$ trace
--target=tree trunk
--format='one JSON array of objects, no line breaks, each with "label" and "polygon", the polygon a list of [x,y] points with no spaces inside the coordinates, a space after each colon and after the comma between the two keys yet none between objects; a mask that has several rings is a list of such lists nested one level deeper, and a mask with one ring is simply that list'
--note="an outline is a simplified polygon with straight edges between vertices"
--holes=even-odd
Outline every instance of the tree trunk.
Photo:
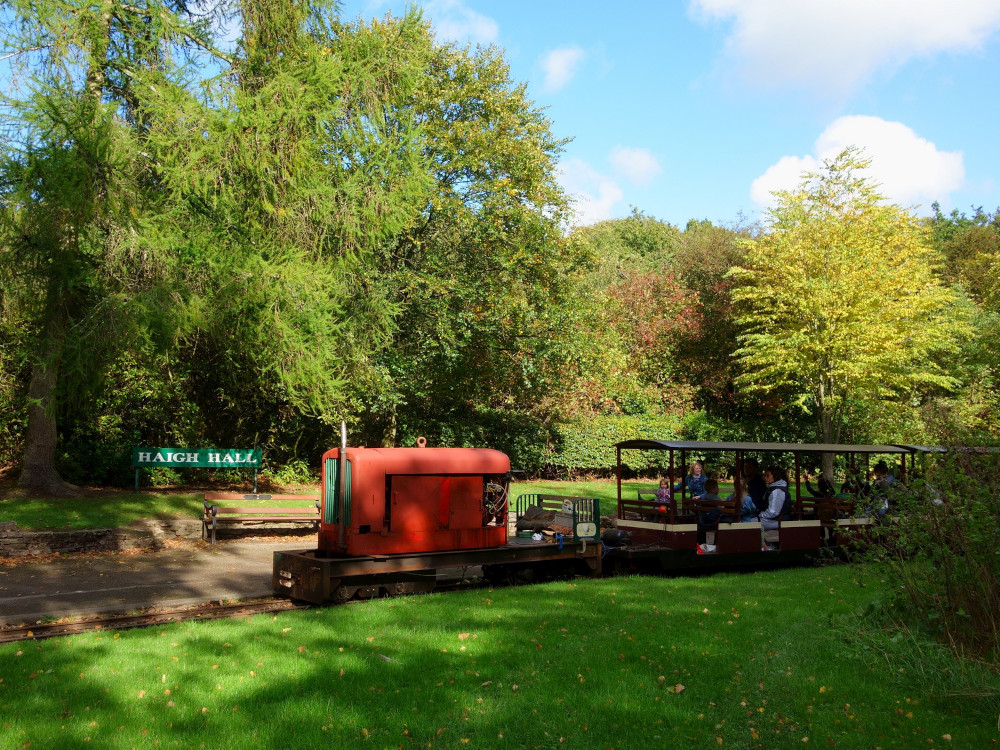
[{"label": "tree trunk", "polygon": [[29,392],[28,416],[25,433],[25,443],[20,476],[17,482],[19,488],[32,492],[52,496],[70,496],[76,494],[79,488],[64,481],[56,470],[55,457],[57,438],[57,428],[55,414],[55,400],[58,371],[58,355],[61,345],[58,335],[53,337],[54,326],[50,324],[48,331],[50,336],[45,354],[33,363]]},{"label": "tree trunk", "polygon": [[395,404],[390,407],[387,423],[384,429],[381,443],[382,447],[394,447],[396,443],[397,431],[397,412]]},{"label": "tree trunk", "polygon": [[[832,411],[826,403],[826,389],[821,385],[819,411],[820,422],[821,442],[825,444],[829,444],[833,442],[833,416]],[[831,453],[823,453],[821,456],[821,473],[833,486],[834,480],[834,462],[835,454]]]}]

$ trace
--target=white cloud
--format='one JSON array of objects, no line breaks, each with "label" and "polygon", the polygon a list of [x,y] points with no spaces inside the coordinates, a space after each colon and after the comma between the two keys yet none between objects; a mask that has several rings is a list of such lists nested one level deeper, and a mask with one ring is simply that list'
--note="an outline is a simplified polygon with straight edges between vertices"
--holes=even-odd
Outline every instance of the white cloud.
[{"label": "white cloud", "polygon": [[471,9],[461,0],[428,0],[423,6],[426,16],[431,19],[434,32],[439,39],[450,41],[479,43],[484,45],[494,43],[499,35],[499,25],[495,20]]},{"label": "white cloud", "polygon": [[1000,4],[995,0],[952,0],[946,4],[937,0],[690,0],[690,14],[707,21],[733,21],[733,29],[726,42],[725,55],[747,79],[775,87],[790,84],[807,85],[814,89],[846,93],[880,67],[900,65],[909,59],[947,51],[968,51],[980,47],[1000,26]]},{"label": "white cloud", "polygon": [[947,194],[961,187],[965,176],[962,151],[942,152],[931,142],[919,136],[907,125],[870,116],[844,116],[831,123],[815,142],[813,155],[784,156],[753,182],[750,193],[754,202],[762,206],[773,206],[772,191],[797,189],[803,171],[816,171],[824,158],[829,160],[849,145],[860,147],[871,161],[869,176],[881,185],[881,190],[890,201],[905,206],[919,204],[928,205],[936,200],[946,202]]},{"label": "white cloud", "polygon": [[613,148],[608,157],[615,170],[637,185],[648,185],[663,171],[656,157],[648,150],[643,148],[631,148],[618,145]]},{"label": "white cloud", "polygon": [[543,91],[547,93],[553,93],[565,87],[572,80],[585,57],[584,51],[578,47],[570,47],[552,50],[544,56],[541,62],[544,73]]},{"label": "white cloud", "polygon": [[599,222],[613,217],[613,209],[624,197],[624,193],[614,180],[598,172],[583,160],[572,158],[560,164],[558,179],[560,183],[574,201],[574,218],[571,223],[575,226],[583,226]]}]

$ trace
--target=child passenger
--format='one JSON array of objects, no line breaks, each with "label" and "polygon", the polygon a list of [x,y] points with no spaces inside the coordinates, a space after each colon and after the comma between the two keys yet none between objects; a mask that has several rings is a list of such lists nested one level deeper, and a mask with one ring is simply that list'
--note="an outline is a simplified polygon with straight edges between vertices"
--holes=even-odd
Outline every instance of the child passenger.
[{"label": "child passenger", "polygon": [[655,495],[656,502],[661,503],[669,503],[672,497],[670,480],[665,477],[660,480],[658,488]]}]

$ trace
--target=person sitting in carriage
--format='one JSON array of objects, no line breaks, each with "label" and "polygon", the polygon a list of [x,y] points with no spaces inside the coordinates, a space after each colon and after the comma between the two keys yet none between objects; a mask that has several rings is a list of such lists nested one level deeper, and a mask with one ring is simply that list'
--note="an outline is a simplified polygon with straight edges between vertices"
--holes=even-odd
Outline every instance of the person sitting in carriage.
[{"label": "person sitting in carriage", "polygon": [[704,504],[715,504],[715,507],[699,513],[697,525],[697,542],[702,545],[706,540],[707,531],[716,529],[719,522],[729,523],[733,520],[731,516],[722,514],[722,501],[718,494],[719,485],[716,479],[708,479],[705,483],[705,491],[700,500]]},{"label": "person sitting in carriage", "polygon": [[[762,532],[779,529],[781,520],[791,520],[791,497],[788,485],[787,474],[782,467],[772,466],[765,469],[763,473],[763,479],[767,484],[766,509],[761,512],[759,516]],[[776,549],[776,545],[761,542],[769,549]]]},{"label": "person sitting in carriage", "polygon": [[759,462],[755,459],[750,457],[745,459],[742,464],[742,474],[745,482],[748,495],[755,509],[752,515],[756,516],[767,507],[765,500],[767,492],[767,486],[760,473]]},{"label": "person sitting in carriage", "polygon": [[679,491],[686,486],[691,500],[700,500],[705,493],[705,485],[708,480],[701,461],[694,461],[690,466],[689,472],[685,478],[673,487],[673,491]]},{"label": "person sitting in carriage", "polygon": [[871,494],[871,502],[868,508],[868,515],[873,515],[880,519],[887,515],[890,509],[889,499],[894,482],[889,479],[890,474],[886,461],[879,461],[874,468],[874,481]]}]

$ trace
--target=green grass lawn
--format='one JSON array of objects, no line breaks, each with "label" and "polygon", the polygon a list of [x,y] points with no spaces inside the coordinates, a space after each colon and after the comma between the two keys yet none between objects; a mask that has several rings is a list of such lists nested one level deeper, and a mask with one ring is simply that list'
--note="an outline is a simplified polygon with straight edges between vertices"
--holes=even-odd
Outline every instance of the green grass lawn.
[{"label": "green grass lawn", "polygon": [[950,697],[924,675],[846,640],[830,624],[849,617],[879,595],[878,586],[859,587],[852,568],[842,566],[702,577],[580,580],[536,586],[401,598],[237,621],[193,623],[0,646],[0,748],[155,747],[298,748],[657,748],[673,746],[756,748],[987,748],[998,738],[995,702],[967,696]]},{"label": "green grass lawn", "polygon": [[[92,494],[83,497],[43,499],[39,498],[14,498],[0,499],[0,521],[16,521],[20,527],[28,529],[81,529],[123,526],[143,518],[200,518],[203,510],[203,491],[197,493],[131,492],[122,491],[118,493]],[[513,500],[520,494],[537,493],[600,497],[602,512],[613,513],[617,502],[617,484],[607,480],[587,482],[536,481],[511,483],[510,495]],[[630,482],[625,485],[632,498],[637,489],[655,491],[656,482]],[[238,505],[267,507],[275,505],[275,501],[241,501]],[[290,506],[308,506],[311,501],[280,501]],[[314,488],[297,488],[294,494],[307,494],[312,491],[319,492],[318,486]]]},{"label": "green grass lawn", "polygon": [[[143,518],[200,518],[203,510],[202,499],[204,493],[123,492],[92,494],[83,497],[46,499],[34,498],[14,498],[0,499],[0,521],[16,521],[21,528],[66,530],[125,526]],[[513,482],[510,487],[511,508],[518,495],[536,493],[600,498],[601,513],[614,515],[617,505],[617,483],[613,480],[577,481],[556,481],[534,480]],[[623,483],[623,497],[634,499],[637,491],[656,492],[658,480],[628,481]],[[241,501],[240,506],[274,506],[276,500]],[[317,487],[295,488],[294,494],[320,493]],[[725,497],[732,491],[732,482],[720,484],[720,496]],[[308,506],[310,501],[280,501],[290,506]]]},{"label": "green grass lawn", "polygon": [[[83,497],[42,499],[36,498],[14,498],[0,499],[0,521],[15,521],[19,527],[38,530],[45,529],[62,530],[103,528],[125,526],[135,521],[151,518],[181,518],[200,519],[203,513],[203,499],[205,491],[195,493],[172,493],[130,492],[89,494]],[[273,507],[278,501],[268,500],[240,500],[235,503],[242,507]],[[290,501],[279,501],[287,506],[309,506],[314,500]],[[296,490],[294,494],[308,494],[309,489]]]},{"label": "green grass lawn", "polygon": [[[615,515],[617,508],[617,482],[612,480],[576,481],[560,481],[535,480],[512,482],[509,492],[512,501],[522,494],[549,494],[599,498],[601,511],[605,515]],[[658,480],[641,481],[623,481],[622,490],[623,498],[635,500],[637,492],[654,493],[658,487]],[[719,495],[724,498],[733,490],[732,482],[720,482]]]}]

